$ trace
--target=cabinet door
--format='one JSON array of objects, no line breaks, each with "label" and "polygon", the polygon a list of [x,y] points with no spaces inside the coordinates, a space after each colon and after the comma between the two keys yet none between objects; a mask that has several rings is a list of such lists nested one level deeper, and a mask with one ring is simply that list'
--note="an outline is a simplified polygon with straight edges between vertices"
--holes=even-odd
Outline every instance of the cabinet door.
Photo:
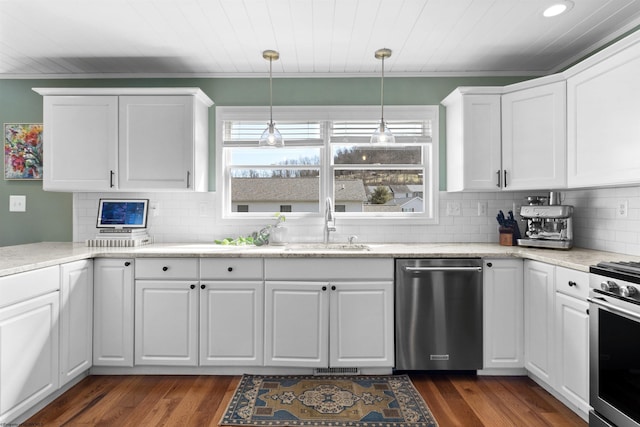
[{"label": "cabinet door", "polygon": [[328,284],[315,282],[266,282],[265,287],[265,366],[310,367],[328,367]]},{"label": "cabinet door", "polygon": [[61,284],[60,295],[61,299],[60,316],[60,387],[84,371],[88,370],[92,364],[93,288],[93,260],[84,260],[61,265]]},{"label": "cabinet door", "polygon": [[193,97],[187,96],[121,96],[119,112],[120,122],[119,149],[120,171],[119,184],[120,190],[145,189],[183,190],[193,189],[194,124]]},{"label": "cabinet door", "polygon": [[116,96],[45,96],[43,116],[44,130],[44,166],[43,189],[57,191],[108,191],[114,189],[118,172],[117,163],[118,125],[118,100]]},{"label": "cabinet door", "polygon": [[579,299],[557,292],[555,316],[556,326],[556,345],[558,369],[555,386],[565,398],[581,409],[586,416],[589,410],[589,328],[588,303]]},{"label": "cabinet door", "polygon": [[563,81],[502,95],[502,148],[503,188],[507,190],[522,190],[546,188],[557,189],[566,187],[566,85]]},{"label": "cabinet door", "polygon": [[248,282],[209,282],[201,283],[200,300],[200,365],[233,366],[245,365],[254,366],[259,366],[263,364],[263,323],[264,289],[263,282],[252,281]]},{"label": "cabinet door", "polygon": [[484,368],[524,368],[524,310],[523,261],[518,259],[486,259],[483,272],[484,306]]},{"label": "cabinet door", "polygon": [[344,282],[331,282],[330,287],[330,339],[329,343],[330,357],[329,366],[334,367],[394,367],[394,309],[393,282],[368,282],[364,283]]},{"label": "cabinet door", "polygon": [[554,338],[555,334],[554,325],[555,312],[554,305],[554,266],[534,261],[526,260],[524,268],[524,280],[525,294],[524,298],[525,310],[525,365],[526,369],[549,385],[554,386],[553,380],[554,376]]},{"label": "cabinet door", "polygon": [[97,366],[122,366],[133,367],[134,319],[134,274],[133,259],[95,259],[94,264],[94,309],[93,364]]},{"label": "cabinet door", "polygon": [[0,309],[0,424],[5,425],[58,388],[59,374],[58,368],[59,358],[59,333],[58,322],[60,298],[59,290],[51,293]]},{"label": "cabinet door", "polygon": [[198,362],[198,288],[197,281],[166,281],[136,280],[135,287],[135,365],[167,365],[196,366]]},{"label": "cabinet door", "polygon": [[638,100],[640,96],[640,44],[635,44],[567,79],[568,105],[568,183],[569,188],[640,183],[640,178],[640,126],[638,126]]},{"label": "cabinet door", "polygon": [[458,99],[453,98],[451,103],[447,103],[446,121],[447,129],[447,191],[480,190],[494,191],[499,188],[498,174],[501,169],[501,158],[500,95],[492,94],[482,95],[478,94],[468,95],[464,94]]}]

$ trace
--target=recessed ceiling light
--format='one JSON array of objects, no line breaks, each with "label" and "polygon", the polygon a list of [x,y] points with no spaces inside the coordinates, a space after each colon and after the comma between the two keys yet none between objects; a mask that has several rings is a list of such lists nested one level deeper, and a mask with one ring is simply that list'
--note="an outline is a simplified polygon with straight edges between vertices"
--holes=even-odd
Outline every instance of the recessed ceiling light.
[{"label": "recessed ceiling light", "polygon": [[573,7],[573,3],[570,1],[564,1],[552,5],[545,9],[543,13],[543,17],[552,17],[557,16],[564,13],[568,11]]}]

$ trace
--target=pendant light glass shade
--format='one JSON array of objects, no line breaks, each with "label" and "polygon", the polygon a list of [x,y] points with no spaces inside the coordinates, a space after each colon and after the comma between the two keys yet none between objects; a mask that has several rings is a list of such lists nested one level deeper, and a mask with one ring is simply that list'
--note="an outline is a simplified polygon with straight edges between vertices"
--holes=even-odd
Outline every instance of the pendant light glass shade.
[{"label": "pendant light glass shade", "polygon": [[391,144],[395,142],[395,137],[388,128],[384,118],[384,60],[391,56],[392,50],[384,48],[376,51],[375,54],[376,59],[382,59],[381,90],[381,117],[380,124],[373,133],[370,140],[370,144]]},{"label": "pendant light glass shade", "polygon": [[272,112],[273,108],[272,95],[272,62],[279,59],[279,52],[272,50],[265,50],[263,53],[263,58],[269,61],[269,83],[270,105],[270,120],[267,127],[259,139],[259,147],[273,148],[280,147],[284,147],[284,141],[282,135],[274,125]]}]

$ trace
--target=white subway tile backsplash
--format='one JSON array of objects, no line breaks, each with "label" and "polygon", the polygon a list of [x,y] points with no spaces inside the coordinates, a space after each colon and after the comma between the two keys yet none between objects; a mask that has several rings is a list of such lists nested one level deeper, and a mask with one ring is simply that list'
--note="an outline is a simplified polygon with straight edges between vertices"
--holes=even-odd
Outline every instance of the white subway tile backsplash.
[{"label": "white subway tile backsplash", "polygon": [[[357,235],[360,242],[419,242],[436,243],[459,242],[498,242],[496,215],[500,209],[506,214],[511,210],[525,204],[527,195],[544,195],[544,192],[451,193],[439,192],[439,223],[431,225],[399,224],[374,226],[338,224],[338,232],[331,234],[334,241],[345,241],[351,235]],[[563,204],[574,205],[574,232],[575,246],[640,255],[640,187],[626,187],[563,191]],[[215,239],[232,236],[249,234],[255,230],[251,227],[237,225],[225,226],[216,223],[216,193],[126,193],[127,198],[147,198],[158,207],[158,215],[149,214],[149,232],[157,242],[211,242]],[[96,232],[95,225],[98,198],[124,197],[107,193],[75,193],[74,198],[74,241],[83,241],[94,237]],[[323,240],[322,227],[305,227],[289,221],[290,235],[299,236],[297,240],[310,242]],[[447,216],[447,202],[459,202],[462,208],[460,216]],[[628,200],[627,217],[617,217],[616,207],[619,200]],[[478,216],[478,202],[487,202],[487,216]],[[524,233],[525,224],[520,222],[520,230]]]}]

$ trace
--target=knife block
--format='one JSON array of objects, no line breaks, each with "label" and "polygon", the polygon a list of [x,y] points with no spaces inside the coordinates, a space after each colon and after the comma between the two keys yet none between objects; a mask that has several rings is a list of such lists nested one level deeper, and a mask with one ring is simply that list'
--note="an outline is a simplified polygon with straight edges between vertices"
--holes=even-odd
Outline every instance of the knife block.
[{"label": "knife block", "polygon": [[499,234],[499,244],[503,246],[516,246],[517,242],[514,236],[514,229],[509,227],[502,227],[502,226],[498,228]]}]

